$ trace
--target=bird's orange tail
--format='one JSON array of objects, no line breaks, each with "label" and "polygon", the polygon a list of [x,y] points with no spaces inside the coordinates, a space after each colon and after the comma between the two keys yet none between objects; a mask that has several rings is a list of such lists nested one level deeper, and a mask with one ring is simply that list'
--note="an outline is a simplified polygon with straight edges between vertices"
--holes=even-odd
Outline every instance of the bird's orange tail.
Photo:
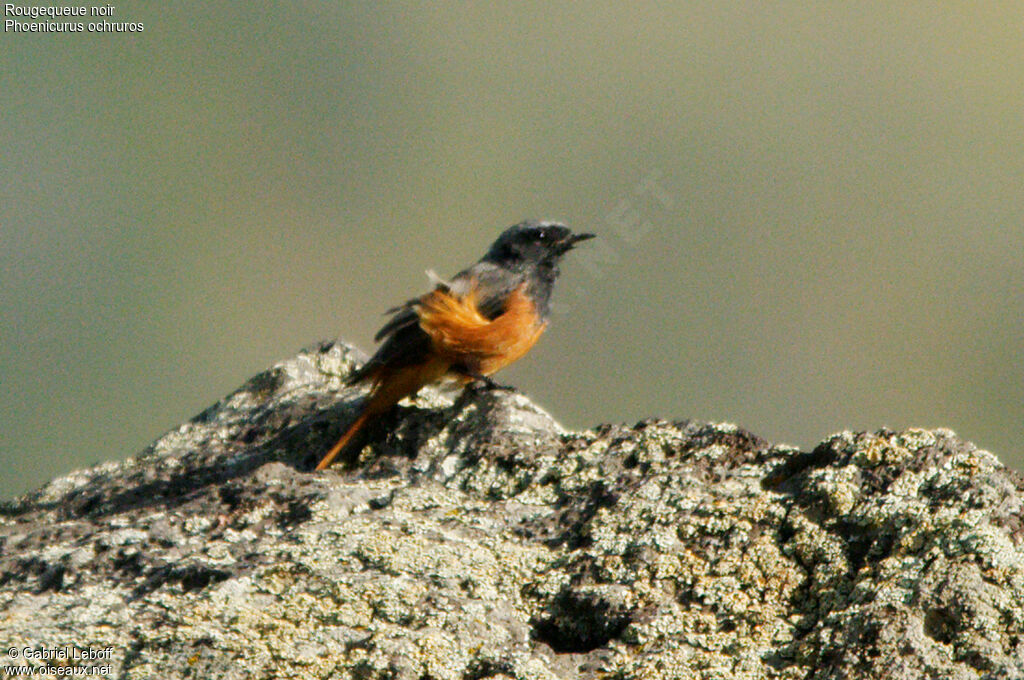
[{"label": "bird's orange tail", "polygon": [[326,469],[340,453],[352,440],[371,418],[384,413],[406,396],[414,395],[424,385],[439,379],[447,370],[450,364],[446,359],[432,357],[423,363],[394,370],[383,372],[373,376],[375,384],[360,414],[331,449],[327,453],[315,468],[319,471]]},{"label": "bird's orange tail", "polygon": [[326,469],[366,423],[372,414],[372,410],[365,407],[363,411],[339,439],[335,445],[329,450],[318,464],[315,469],[319,471]]}]

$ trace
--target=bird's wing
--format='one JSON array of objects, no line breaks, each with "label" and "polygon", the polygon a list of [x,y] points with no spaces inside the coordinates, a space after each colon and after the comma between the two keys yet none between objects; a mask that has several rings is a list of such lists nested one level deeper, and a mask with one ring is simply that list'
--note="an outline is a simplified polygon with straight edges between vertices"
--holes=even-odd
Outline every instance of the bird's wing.
[{"label": "bird's wing", "polygon": [[513,274],[507,270],[489,262],[479,262],[453,277],[447,291],[456,299],[464,299],[472,294],[480,314],[487,319],[492,320],[504,313],[510,294],[523,283],[523,276]]},{"label": "bird's wing", "polygon": [[418,317],[412,309],[403,308],[378,332],[378,339],[384,338],[383,343],[377,350],[367,363],[352,373],[347,380],[348,384],[354,384],[364,380],[377,378],[383,369],[395,369],[422,361],[426,358],[431,342],[429,337],[419,326]]},{"label": "bird's wing", "polygon": [[431,346],[431,337],[421,329],[419,307],[423,299],[437,292],[445,293],[457,299],[463,299],[473,293],[478,312],[486,319],[494,319],[504,311],[509,295],[521,283],[517,278],[508,276],[508,272],[490,263],[481,262],[457,274],[448,282],[438,282],[434,290],[421,297],[411,299],[386,311],[392,316],[375,335],[375,341],[384,342],[367,363],[348,377],[349,384],[376,377],[385,366],[391,369],[409,365],[424,360]]}]

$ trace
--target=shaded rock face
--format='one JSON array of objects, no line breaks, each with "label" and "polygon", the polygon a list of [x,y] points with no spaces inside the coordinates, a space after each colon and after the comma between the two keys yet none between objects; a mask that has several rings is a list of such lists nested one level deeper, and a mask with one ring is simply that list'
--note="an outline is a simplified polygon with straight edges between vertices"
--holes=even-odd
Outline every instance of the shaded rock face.
[{"label": "shaded rock face", "polygon": [[991,456],[945,430],[837,434],[810,452],[772,445],[732,425],[655,421],[569,433],[521,395],[487,391],[454,401],[432,390],[370,429],[367,446],[353,465],[318,474],[307,472],[352,417],[359,391],[341,389],[355,353],[341,345],[323,345],[272,368],[132,459],[73,473],[3,507],[0,522],[0,631],[9,648],[113,649],[109,661],[31,660],[29,664],[111,665],[110,678],[326,678],[432,680],[595,678],[907,678],[1024,678],[1024,562],[1021,478]]}]

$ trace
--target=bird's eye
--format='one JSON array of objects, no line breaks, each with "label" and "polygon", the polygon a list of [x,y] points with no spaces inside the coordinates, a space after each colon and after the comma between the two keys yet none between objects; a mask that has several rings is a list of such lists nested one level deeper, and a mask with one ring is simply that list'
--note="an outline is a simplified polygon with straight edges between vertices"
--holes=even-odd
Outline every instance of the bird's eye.
[{"label": "bird's eye", "polygon": [[542,241],[546,241],[551,239],[551,234],[550,230],[546,229],[540,229],[537,234],[537,238]]}]

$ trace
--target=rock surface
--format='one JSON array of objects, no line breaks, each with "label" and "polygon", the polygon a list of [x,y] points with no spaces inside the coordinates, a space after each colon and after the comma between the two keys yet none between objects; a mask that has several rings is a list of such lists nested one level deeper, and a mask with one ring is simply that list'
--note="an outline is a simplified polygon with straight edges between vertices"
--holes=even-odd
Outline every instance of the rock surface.
[{"label": "rock surface", "polygon": [[[307,472],[347,422],[360,393],[341,386],[357,355],[342,345],[323,345],[280,363],[133,458],[73,473],[0,508],[0,633],[20,657],[4,654],[3,665],[110,665],[108,678],[328,678],[426,680],[598,678],[914,678],[1024,678],[1024,482],[990,455],[946,430],[836,434],[810,452],[770,444],[732,425],[655,421],[569,433],[521,395],[487,391],[453,401],[431,389],[373,429],[358,462],[320,474]],[[20,658],[35,650],[108,650],[107,660]]]}]

